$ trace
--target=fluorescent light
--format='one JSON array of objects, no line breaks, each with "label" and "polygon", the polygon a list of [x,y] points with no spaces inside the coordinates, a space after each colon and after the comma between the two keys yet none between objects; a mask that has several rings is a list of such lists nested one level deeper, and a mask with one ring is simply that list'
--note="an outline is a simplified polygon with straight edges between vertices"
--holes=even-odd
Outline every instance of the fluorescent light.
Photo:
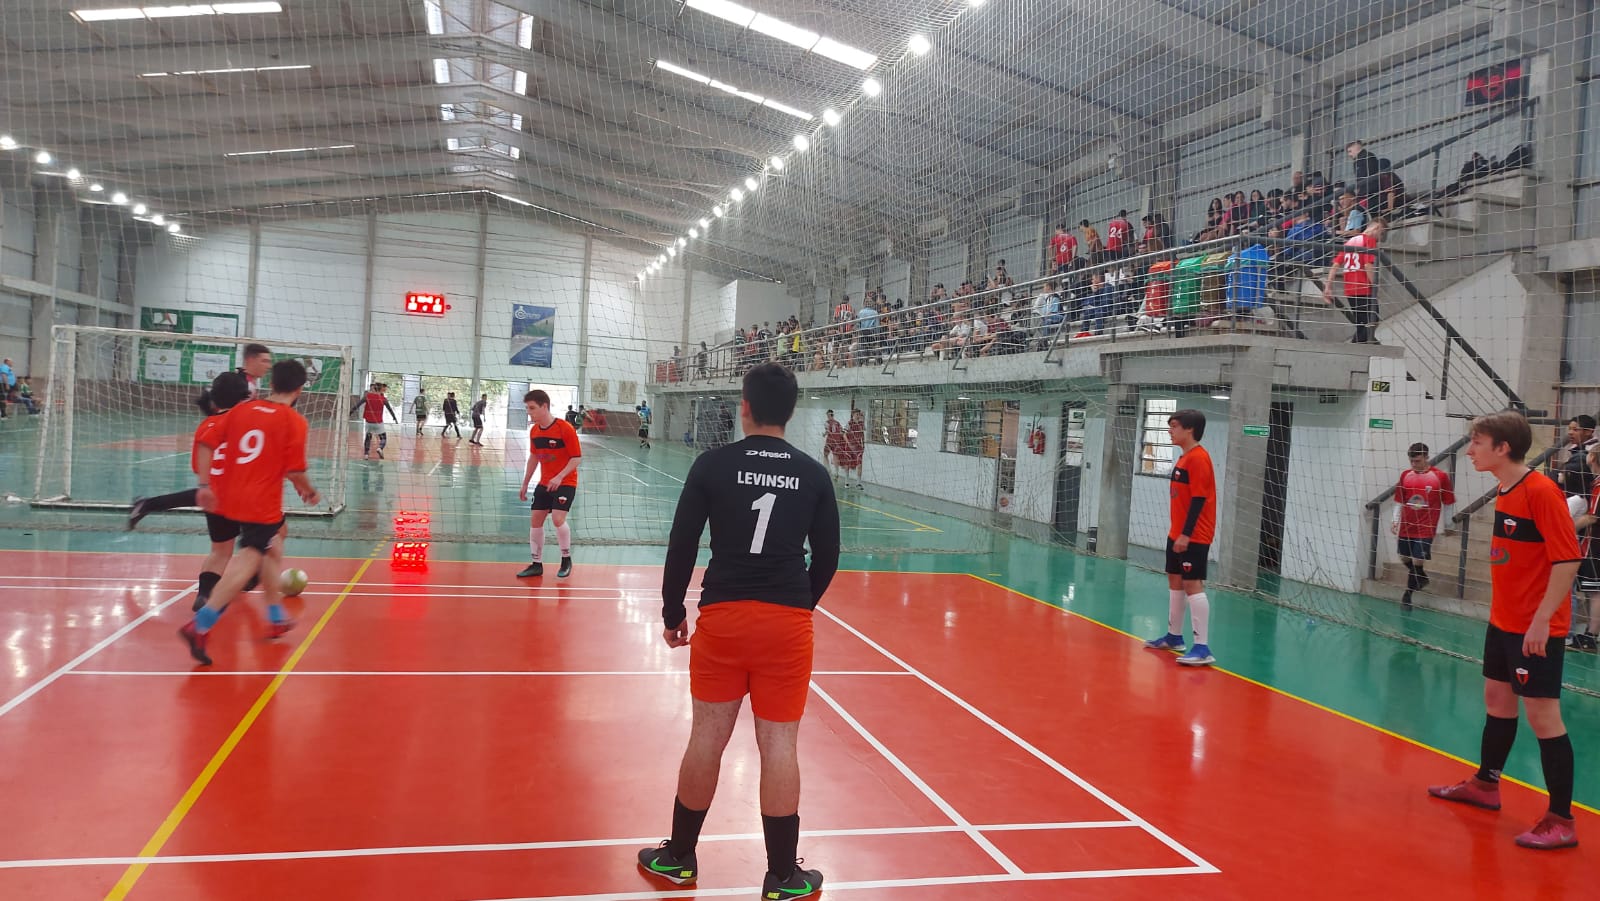
[{"label": "fluorescent light", "polygon": [[745,181],[745,187],[751,192],[756,192],[759,188],[759,181],[754,177],[747,177]]},{"label": "fluorescent light", "polygon": [[784,160],[778,156],[774,156],[769,159],[769,164],[772,169],[778,171],[782,171],[785,166]]},{"label": "fluorescent light", "polygon": [[660,59],[656,61],[656,68],[690,79],[699,83],[708,85],[712,82],[709,77]]},{"label": "fluorescent light", "polygon": [[785,114],[807,121],[812,121],[815,117],[811,114],[785,105],[775,100],[769,98],[762,104],[766,107]]},{"label": "fluorescent light", "polygon": [[718,205],[713,207],[712,211],[714,216],[721,219],[724,215],[724,208],[720,205]]},{"label": "fluorescent light", "polygon": [[814,53],[864,71],[872,68],[877,63],[877,57],[869,52],[839,42],[827,37],[823,37],[811,48]]},{"label": "fluorescent light", "polygon": [[700,234],[699,230],[695,227],[691,227],[688,232],[689,238],[694,239],[698,238]]},{"label": "fluorescent light", "polygon": [[710,224],[710,220],[706,218],[702,218],[698,220],[699,226],[703,229],[709,229]]},{"label": "fluorescent light", "polygon": [[314,147],[305,147],[249,151],[225,153],[224,157],[230,158],[267,155],[307,153],[353,149],[357,146],[353,144],[343,144]]},{"label": "fluorescent light", "polygon": [[742,202],[745,196],[744,191],[737,187],[734,187],[730,193],[730,199],[734,202]]},{"label": "fluorescent light", "polygon": [[89,190],[94,193],[100,193],[104,191],[104,189],[102,185],[98,183],[93,183],[88,186]]},{"label": "fluorescent light", "polygon": [[437,58],[433,60],[434,77],[437,84],[446,84],[450,82],[450,74],[448,60]]},{"label": "fluorescent light", "polygon": [[862,88],[863,92],[869,97],[876,97],[880,95],[882,91],[882,85],[876,78],[868,77],[863,81]]},{"label": "fluorescent light", "polygon": [[1225,392],[1218,392],[1209,396],[1215,400],[1230,400],[1230,395]]},{"label": "fluorescent light", "polygon": [[913,34],[908,42],[908,48],[911,53],[919,56],[927,54],[931,49],[931,44],[929,40],[926,36],[919,34]]},{"label": "fluorescent light", "polygon": [[432,35],[439,35],[444,33],[444,21],[441,7],[438,0],[424,0],[425,15],[428,33]]},{"label": "fluorescent light", "polygon": [[152,224],[159,226],[162,226],[166,224],[164,216],[160,214],[156,214],[151,219]]},{"label": "fluorescent light", "polygon": [[211,4],[192,4],[190,5],[142,7],[142,11],[147,18],[187,17],[208,16],[216,14],[214,8]]},{"label": "fluorescent light", "polygon": [[836,110],[830,108],[823,111],[822,116],[825,123],[831,127],[839,125],[842,117]]},{"label": "fluorescent light", "polygon": [[668,249],[667,253],[670,258],[675,258],[678,249],[674,246]]},{"label": "fluorescent light", "polygon": [[134,216],[145,216],[148,212],[148,207],[140,202],[134,206],[132,211]]},{"label": "fluorescent light", "polygon": [[729,0],[687,0],[686,6],[732,22],[747,28],[756,14],[751,10]]},{"label": "fluorescent light", "polygon": [[76,181],[82,178],[81,172],[76,168],[69,168],[65,174],[68,179]]},{"label": "fluorescent light", "polygon": [[802,152],[809,150],[811,145],[809,140],[806,136],[796,134],[792,140],[792,144],[797,151]]},{"label": "fluorescent light", "polygon": [[277,13],[282,11],[281,4],[275,0],[268,2],[237,2],[212,4],[218,15],[241,14]]},{"label": "fluorescent light", "polygon": [[679,237],[676,242],[676,246],[680,248],[686,246],[687,240],[683,237]]},{"label": "fluorescent light", "polygon": [[49,152],[41,150],[35,156],[35,161],[41,165],[48,165],[52,162],[53,158]]},{"label": "fluorescent light", "polygon": [[761,33],[806,50],[812,49],[818,42],[820,36],[815,33],[764,14],[757,14],[748,26],[751,30]]},{"label": "fluorescent light", "polygon": [[524,14],[519,18],[517,43],[524,49],[531,49],[533,42],[533,30],[534,20],[531,15]]},{"label": "fluorescent light", "polygon": [[260,72],[306,70],[313,68],[310,64],[291,65],[259,67],[243,67],[197,70],[185,70],[169,72],[157,72],[141,73],[140,78],[153,78],[183,76],[199,76],[225,74],[256,73]]},{"label": "fluorescent light", "polygon": [[166,226],[166,230],[171,234],[178,234],[181,230],[181,226],[177,223],[171,223]]},{"label": "fluorescent light", "polygon": [[518,94],[523,95],[527,95],[528,89],[528,73],[520,69],[515,71],[514,80],[514,91]]},{"label": "fluorescent light", "polygon": [[112,8],[110,9],[82,10],[73,11],[72,15],[82,23],[105,21],[141,19],[145,18],[142,10],[138,8]]},{"label": "fluorescent light", "polygon": [[115,192],[111,199],[114,204],[121,205],[126,205],[130,200],[124,192]]},{"label": "fluorescent light", "polygon": [[983,5],[986,0],[968,0],[968,5],[975,8]]},{"label": "fluorescent light", "polygon": [[13,150],[17,148],[18,144],[12,136],[8,135],[0,135],[0,150]]}]

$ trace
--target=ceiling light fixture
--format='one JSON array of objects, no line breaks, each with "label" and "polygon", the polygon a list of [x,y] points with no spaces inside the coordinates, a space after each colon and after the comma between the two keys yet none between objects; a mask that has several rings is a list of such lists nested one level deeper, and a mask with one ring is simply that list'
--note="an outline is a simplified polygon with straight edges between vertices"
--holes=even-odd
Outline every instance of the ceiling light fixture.
[{"label": "ceiling light fixture", "polygon": [[166,230],[171,234],[178,234],[181,230],[181,226],[177,223],[171,223],[166,226]]},{"label": "ceiling light fixture", "polygon": [[132,211],[134,216],[145,216],[148,212],[148,207],[141,203],[135,205]]},{"label": "ceiling light fixture", "polygon": [[155,214],[151,219],[152,224],[159,226],[163,226],[166,224],[165,217],[160,214]]},{"label": "ceiling light fixture", "polygon": [[931,49],[931,43],[926,36],[919,34],[913,34],[908,41],[908,48],[911,53],[920,56],[927,54]]},{"label": "ceiling light fixture", "polygon": [[804,135],[796,134],[791,141],[795,149],[799,152],[807,152],[810,148],[811,144],[808,138]]},{"label": "ceiling light fixture", "polygon": [[670,258],[675,258],[677,251],[676,245],[668,249],[667,253]]},{"label": "ceiling light fixture", "polygon": [[767,98],[762,105],[767,108],[807,121],[812,121],[815,117],[811,114],[783,104],[773,99]]},{"label": "ceiling light fixture", "polygon": [[94,193],[100,193],[104,191],[104,189],[102,185],[98,183],[93,183],[88,186],[89,190]]},{"label": "ceiling light fixture", "polygon": [[295,154],[346,150],[353,149],[357,146],[353,144],[344,144],[315,147],[305,147],[236,152],[225,153],[224,157],[228,158],[285,154]]},{"label": "ceiling light fixture", "polygon": [[826,125],[831,127],[835,127],[839,125],[842,119],[841,115],[834,109],[830,108],[824,110],[822,117]]},{"label": "ceiling light fixture", "polygon": [[730,198],[734,203],[741,202],[744,198],[745,194],[744,191],[737,187],[734,187],[730,193]]},{"label": "ceiling light fixture", "polygon": [[724,215],[724,209],[721,205],[713,206],[712,212],[715,218],[722,218]]},{"label": "ceiling light fixture", "polygon": [[130,7],[75,10],[70,14],[82,24],[109,21],[228,15],[261,14],[279,13],[283,11],[282,5],[276,0],[259,0],[259,2],[239,2],[164,6]]},{"label": "ceiling light fixture", "polygon": [[827,37],[822,37],[811,49],[813,53],[833,60],[863,71],[871,69],[877,63],[877,57],[869,52],[839,42]]},{"label": "ceiling light fixture", "polygon": [[760,183],[755,177],[747,177],[745,181],[745,186],[750,192],[754,192],[759,189]]},{"label": "ceiling light fixture", "polygon": [[778,156],[774,156],[769,159],[769,164],[772,169],[776,171],[781,171],[784,169],[785,165],[784,159]]},{"label": "ceiling light fixture", "polygon": [[703,229],[709,229],[710,224],[710,220],[706,218],[702,218],[698,220],[699,226]]},{"label": "ceiling light fixture", "polygon": [[863,81],[862,86],[863,93],[869,97],[878,97],[882,92],[882,87],[881,82],[874,78],[868,77]]},{"label": "ceiling light fixture", "polygon": [[126,205],[129,201],[128,196],[122,192],[115,192],[111,199],[114,204],[119,205]]},{"label": "ceiling light fixture", "polygon": [[968,5],[975,8],[983,5],[986,0],[968,0]]},{"label": "ceiling light fixture", "polygon": [[140,78],[155,78],[185,76],[198,76],[285,71],[309,70],[313,67],[309,63],[292,65],[257,67],[242,67],[196,70],[184,70],[168,72],[157,72],[141,73]]},{"label": "ceiling light fixture", "polygon": [[1230,400],[1230,395],[1224,391],[1219,391],[1210,395],[1211,398],[1215,400]]},{"label": "ceiling light fixture", "polygon": [[693,239],[697,239],[699,237],[700,233],[698,229],[694,227],[690,227],[688,234],[689,238]]},{"label": "ceiling light fixture", "polygon": [[18,144],[12,136],[8,135],[0,135],[0,150],[13,150],[17,148]]},{"label": "ceiling light fixture", "polygon": [[35,161],[41,165],[48,165],[52,162],[53,158],[49,152],[41,150],[35,156]]},{"label": "ceiling light fixture", "polygon": [[707,85],[711,84],[711,78],[667,61],[658,59],[655,64],[658,69]]},{"label": "ceiling light fixture", "polygon": [[723,0],[687,0],[686,6],[717,17],[808,51],[862,70],[868,70],[878,61],[875,55],[768,15],[757,13],[739,4]]},{"label": "ceiling light fixture", "polygon": [[82,179],[82,172],[76,168],[69,168],[65,174],[68,179],[75,181]]}]

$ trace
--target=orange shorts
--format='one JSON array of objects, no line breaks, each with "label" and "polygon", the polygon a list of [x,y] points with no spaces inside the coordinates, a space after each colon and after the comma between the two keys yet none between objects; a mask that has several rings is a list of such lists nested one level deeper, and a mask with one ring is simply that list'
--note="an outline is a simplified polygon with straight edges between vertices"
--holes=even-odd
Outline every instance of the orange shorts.
[{"label": "orange shorts", "polygon": [[792,722],[801,720],[808,697],[813,660],[813,616],[810,610],[757,601],[718,602],[701,608],[690,643],[690,685],[692,698],[709,703],[733,702],[749,694],[754,715],[769,722]]}]

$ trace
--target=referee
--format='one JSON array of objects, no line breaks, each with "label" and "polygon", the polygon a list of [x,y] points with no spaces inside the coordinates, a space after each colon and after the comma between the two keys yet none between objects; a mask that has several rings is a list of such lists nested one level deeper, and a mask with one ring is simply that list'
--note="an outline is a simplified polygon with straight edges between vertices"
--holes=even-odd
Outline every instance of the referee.
[{"label": "referee", "polygon": [[754,366],[744,377],[740,416],[746,439],[702,454],[690,470],[673,520],[663,577],[664,640],[674,649],[691,643],[684,601],[706,521],[711,521],[711,558],[705,572],[689,666],[694,723],[679,773],[670,839],[637,855],[643,870],[679,885],[697,881],[696,844],[717,785],[721,756],[734,728],[744,696],[749,693],[761,763],[761,809],[768,862],[762,898],[806,898],[822,889],[822,873],[800,868],[796,857],[799,833],[797,735],[808,694],[813,655],[813,611],[837,571],[840,549],[839,515],[830,478],[824,468],[783,438],[799,394],[795,375],[777,363]]}]

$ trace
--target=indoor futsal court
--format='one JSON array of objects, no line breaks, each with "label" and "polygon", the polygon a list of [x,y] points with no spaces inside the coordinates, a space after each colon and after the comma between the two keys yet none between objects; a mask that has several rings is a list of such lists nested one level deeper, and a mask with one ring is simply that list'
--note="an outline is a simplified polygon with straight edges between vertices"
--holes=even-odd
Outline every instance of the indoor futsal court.
[{"label": "indoor futsal court", "polygon": [[[9,532],[4,576],[10,656],[0,701],[0,758],[12,814],[0,831],[0,897],[203,899],[654,899],[752,896],[764,858],[754,801],[758,769],[747,709],[724,762],[719,793],[701,840],[699,885],[670,892],[638,871],[632,855],[666,830],[678,755],[688,730],[687,656],[660,644],[660,565],[647,548],[581,550],[572,579],[514,580],[521,554],[508,545],[436,546],[425,572],[392,567],[388,544],[291,538],[288,562],[312,573],[295,633],[269,644],[258,606],[224,619],[212,644],[217,666],[196,669],[174,635],[192,600],[196,536]],[[816,672],[802,730],[802,855],[829,873],[825,894],[866,898],[1140,898],[1181,890],[1218,898],[1268,898],[1292,881],[1305,897],[1337,897],[1355,883],[1413,892],[1470,891],[1485,872],[1536,897],[1566,897],[1591,878],[1593,851],[1532,856],[1509,841],[1543,803],[1537,789],[1508,785],[1500,814],[1436,803],[1422,789],[1462,769],[1475,751],[1477,667],[1225,593],[1215,641],[1247,650],[1214,671],[1184,670],[1134,637],[1158,628],[1161,577],[1121,562],[1083,558],[1012,540],[988,553],[848,556],[817,616]],[[437,439],[403,439],[386,472],[397,497],[434,497],[478,475],[510,492],[518,440],[440,468]],[[681,449],[647,457],[620,439],[589,440],[586,490],[647,490],[669,504],[692,457]],[[858,496],[846,498],[846,529],[940,530],[960,522]],[[1574,736],[1600,735],[1592,704],[1567,709]],[[1579,801],[1594,803],[1595,780],[1583,774]],[[1507,774],[1529,771],[1526,745]],[[1580,828],[1600,825],[1587,807]]]}]

